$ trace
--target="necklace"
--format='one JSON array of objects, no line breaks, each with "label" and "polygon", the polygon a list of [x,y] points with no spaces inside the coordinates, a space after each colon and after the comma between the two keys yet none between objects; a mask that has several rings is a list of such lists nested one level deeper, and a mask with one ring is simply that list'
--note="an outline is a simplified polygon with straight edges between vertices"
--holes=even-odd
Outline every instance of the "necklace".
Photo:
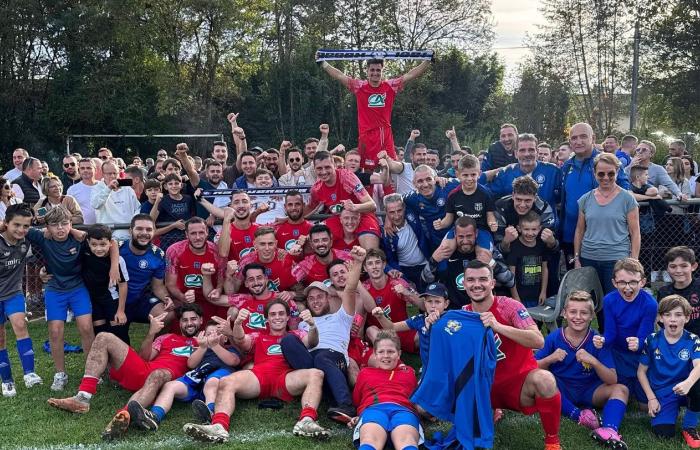
[{"label": "necklace", "polygon": [[599,188],[597,188],[597,190],[598,194],[607,200],[608,199],[614,194],[618,191],[617,190],[615,186],[610,192],[606,194]]}]

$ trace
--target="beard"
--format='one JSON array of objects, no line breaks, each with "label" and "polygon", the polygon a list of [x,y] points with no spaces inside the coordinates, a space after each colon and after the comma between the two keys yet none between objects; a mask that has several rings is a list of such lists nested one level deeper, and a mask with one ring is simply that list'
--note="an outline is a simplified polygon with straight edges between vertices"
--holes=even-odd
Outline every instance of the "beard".
[{"label": "beard", "polygon": [[132,237],[131,241],[131,245],[133,245],[133,247],[139,250],[145,250],[149,248],[152,242],[152,241],[149,240],[148,243],[144,244],[140,244],[137,239],[133,239]]}]

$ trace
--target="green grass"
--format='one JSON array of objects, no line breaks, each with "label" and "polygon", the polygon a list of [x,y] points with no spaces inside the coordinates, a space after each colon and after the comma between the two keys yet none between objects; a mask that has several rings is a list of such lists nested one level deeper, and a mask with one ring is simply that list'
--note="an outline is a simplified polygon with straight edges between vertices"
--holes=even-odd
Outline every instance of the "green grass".
[{"label": "green grass", "polygon": [[[182,434],[181,427],[191,419],[189,405],[176,403],[158,432],[149,434],[134,430],[121,442],[106,444],[100,440],[100,433],[118,407],[124,406],[130,394],[107,382],[99,386],[97,395],[93,399],[90,412],[85,415],[72,415],[49,407],[45,401],[54,394],[49,388],[54,373],[50,356],[39,349],[48,335],[44,321],[30,323],[30,333],[34,340],[37,353],[37,371],[46,383],[27,391],[21,381],[17,384],[18,396],[11,399],[0,398],[0,448],[7,449],[171,449],[201,449],[204,445],[194,442]],[[231,424],[232,437],[229,443],[217,448],[248,449],[352,449],[350,430],[339,427],[322,418],[323,425],[332,429],[332,439],[321,443],[292,436],[291,429],[297,418],[299,405],[295,402],[278,411],[258,410],[255,402],[240,402]],[[537,416],[526,417],[517,413],[507,412],[505,417],[497,426],[495,449],[526,450],[542,448],[542,433]],[[630,449],[645,450],[681,449],[686,447],[680,436],[670,441],[659,441],[650,432],[649,419],[643,413],[635,412],[630,409],[620,430]],[[562,420],[562,444],[565,449],[582,450],[599,448],[590,439],[587,431],[567,420]],[[68,354],[66,362],[70,381],[64,396],[73,395],[82,375],[85,355]],[[21,367],[18,362],[12,332],[8,327],[8,346],[16,379],[21,380]],[[67,327],[66,338],[71,343],[79,342],[75,328],[72,324]],[[132,339],[138,343],[146,329],[142,326],[133,326]],[[428,426],[425,433],[429,436],[438,429],[446,430],[445,424]]]}]

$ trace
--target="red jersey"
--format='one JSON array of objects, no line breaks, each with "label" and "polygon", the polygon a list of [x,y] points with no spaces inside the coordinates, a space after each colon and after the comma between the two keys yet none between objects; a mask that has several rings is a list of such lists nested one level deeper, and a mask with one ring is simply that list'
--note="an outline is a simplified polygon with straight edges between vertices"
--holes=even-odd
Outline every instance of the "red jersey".
[{"label": "red jersey", "polygon": [[[254,332],[249,335],[252,342],[252,346],[249,353],[254,355],[253,359],[255,369],[261,371],[268,373],[283,373],[292,369],[287,363],[283,355],[281,347],[281,341],[286,335],[286,333],[282,335],[272,335],[267,332]],[[296,330],[288,332],[295,335],[301,339],[306,336],[306,332],[299,330]]]},{"label": "red jersey", "polygon": [[194,349],[196,342],[194,338],[189,338],[172,333],[168,333],[160,336],[154,340],[152,346],[158,353],[154,359],[149,362],[149,366],[152,370],[164,368],[170,370],[174,377],[182,376],[188,370],[187,365],[187,361]]},{"label": "red jersey", "polygon": [[[330,230],[333,238],[332,245],[333,249],[350,252],[354,246],[360,246],[357,234],[357,227],[353,236],[353,240],[349,242],[345,241],[344,236],[344,230],[339,218],[339,216],[332,216],[324,222]],[[359,229],[359,222],[358,227]]]},{"label": "red jersey", "polygon": [[[537,363],[532,349],[523,346],[507,337],[494,333],[497,351],[497,362],[494,379],[494,385],[506,382],[513,377],[537,368]],[[535,324],[524,305],[514,299],[504,296],[494,296],[494,301],[489,310],[499,323],[521,329],[525,329]],[[465,305],[462,309],[468,311],[473,311],[471,304]]]},{"label": "red jersey", "polygon": [[275,232],[277,239],[278,247],[287,251],[293,246],[298,238],[303,235],[308,236],[309,231],[313,224],[305,219],[303,222],[296,224],[291,223],[287,221],[274,226]]},{"label": "red jersey", "polygon": [[[272,261],[268,263],[264,263],[260,261],[258,253],[254,250],[239,260],[239,267],[243,268],[247,265],[253,263],[259,263],[266,267],[265,273],[269,280],[268,285],[269,290],[275,292],[287,291],[298,282],[292,275],[290,268],[292,267],[294,260],[285,250],[278,249],[276,254]],[[243,281],[243,271],[239,270],[235,275],[239,280]],[[248,289],[242,284],[240,292],[246,293]]]},{"label": "red jersey", "polygon": [[259,225],[254,223],[251,223],[250,227],[244,230],[241,230],[235,227],[233,222],[230,227],[230,246],[228,256],[228,260],[239,260],[248,253],[253,250],[254,233],[258,229]]},{"label": "red jersey", "polygon": [[382,403],[394,403],[405,407],[413,411],[414,407],[409,399],[418,384],[413,367],[400,363],[394,370],[388,370],[371,367],[366,367],[360,370],[353,392],[353,401],[357,408],[358,417],[369,406]]},{"label": "red jersey", "polygon": [[[306,285],[308,285],[315,281],[323,282],[330,279],[329,278],[327,270],[327,265],[320,262],[315,254],[313,254],[306,257],[292,268],[291,273],[298,282],[302,282]],[[348,252],[331,249],[332,259],[341,259],[348,262],[351,258],[351,256]]]},{"label": "red jersey", "polygon": [[363,134],[371,130],[378,128],[391,128],[391,118],[394,101],[397,93],[403,89],[403,77],[381,81],[378,87],[373,87],[368,81],[350,78],[348,81],[348,89],[356,95],[358,118],[358,128],[359,134]]},{"label": "red jersey", "polygon": [[[397,285],[403,285],[408,291],[409,285],[403,278],[394,278],[388,277],[387,281],[384,287],[380,289],[373,287],[370,280],[366,280],[363,284],[375,301],[376,305],[383,308],[385,312],[394,323],[403,321],[408,319],[407,304],[403,296],[394,292],[393,287]],[[381,329],[381,325],[374,316],[367,314],[366,327],[375,326]]]},{"label": "red jersey", "polygon": [[[226,263],[225,259],[219,256],[216,244],[207,241],[205,254],[199,255],[193,253],[187,240],[183,240],[171,245],[166,252],[166,273],[177,276],[177,288],[183,293],[189,290],[195,290],[195,301],[202,307],[204,316],[202,323],[205,324],[211,316],[227,317],[227,308],[213,305],[204,297],[202,286],[203,286],[201,270],[202,264],[211,263],[216,267],[218,273],[221,274],[225,271]],[[216,286],[216,278],[213,282]]]},{"label": "red jersey", "polygon": [[350,200],[355,203],[360,203],[363,196],[369,195],[357,176],[351,171],[344,169],[336,169],[336,180],[334,186],[328,186],[322,180],[317,180],[312,187],[310,192],[311,198],[310,205],[316,205],[320,203],[324,205],[321,213],[339,214],[342,201],[346,200]]},{"label": "red jersey", "polygon": [[[249,294],[228,294],[229,305],[234,307],[239,310],[246,309],[250,312],[248,319],[243,324],[243,328],[246,334],[263,331],[269,331],[268,325],[264,315],[265,306],[271,301],[275,299],[275,293],[271,293],[269,296],[263,299],[257,299]],[[287,302],[290,309],[290,313],[289,326],[295,329],[299,321],[299,312],[294,301]]]}]

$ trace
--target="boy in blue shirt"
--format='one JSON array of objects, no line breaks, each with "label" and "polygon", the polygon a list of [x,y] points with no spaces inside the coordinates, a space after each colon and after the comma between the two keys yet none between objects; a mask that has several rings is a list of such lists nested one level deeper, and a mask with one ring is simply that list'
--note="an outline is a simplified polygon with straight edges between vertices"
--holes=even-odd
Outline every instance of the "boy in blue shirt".
[{"label": "boy in blue shirt", "polygon": [[[567,326],[550,333],[545,339],[544,347],[535,353],[539,368],[548,370],[555,376],[561,396],[562,415],[593,431],[591,437],[609,448],[620,449],[628,448],[617,431],[625,413],[628,396],[628,389],[617,382],[617,376],[610,348],[605,347],[598,349],[593,345],[593,337],[599,335],[590,327],[594,314],[594,305],[590,293],[583,291],[573,291],[567,297],[563,313]],[[603,407],[602,424],[598,418],[592,407]]]},{"label": "boy in blue shirt", "polygon": [[639,381],[648,399],[648,413],[651,417],[652,430],[657,437],[672,438],[675,434],[675,425],[681,406],[687,406],[682,425],[684,439],[691,448],[700,448],[700,437],[696,429],[698,422],[698,411],[700,411],[700,385],[696,382],[700,377],[700,337],[684,329],[684,325],[690,320],[691,308],[687,300],[677,294],[662,298],[659,304],[658,317],[664,328],[648,336],[644,342],[638,370]]},{"label": "boy in blue shirt", "polygon": [[618,382],[626,386],[630,392],[637,400],[641,409],[645,410],[647,400],[637,378],[637,370],[641,348],[641,344],[647,336],[653,332],[656,317],[657,303],[654,297],[643,289],[645,284],[644,269],[638,260],[631,258],[625,258],[616,263],[613,270],[613,283],[617,290],[606,295],[603,300],[605,320],[604,336],[594,336],[593,341],[595,346],[599,349],[604,346],[611,348],[617,373]]}]

